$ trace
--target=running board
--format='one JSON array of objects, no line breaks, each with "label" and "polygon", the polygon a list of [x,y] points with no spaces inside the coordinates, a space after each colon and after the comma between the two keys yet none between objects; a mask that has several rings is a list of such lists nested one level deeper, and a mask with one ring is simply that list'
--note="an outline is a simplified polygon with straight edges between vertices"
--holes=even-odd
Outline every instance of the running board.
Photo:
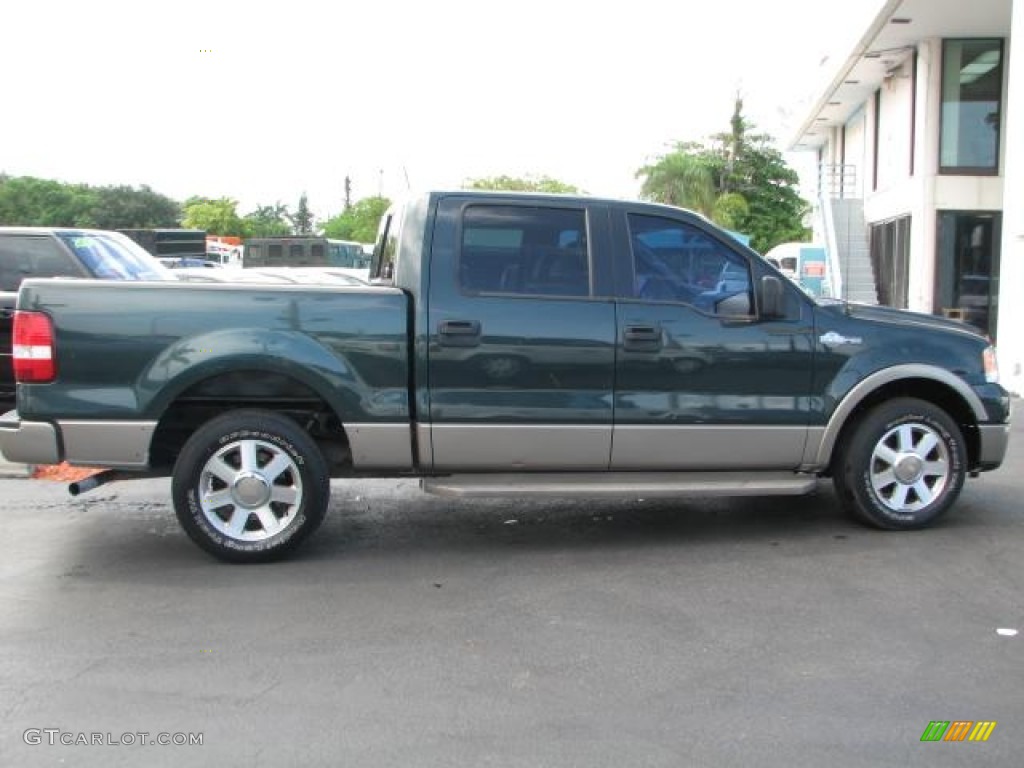
[{"label": "running board", "polygon": [[642,498],[688,496],[741,496],[802,495],[812,492],[817,484],[817,476],[787,472],[747,472],[743,472],[641,473],[634,472],[602,473],[465,474],[420,479],[423,492],[446,497],[526,497],[563,496],[593,498]]}]

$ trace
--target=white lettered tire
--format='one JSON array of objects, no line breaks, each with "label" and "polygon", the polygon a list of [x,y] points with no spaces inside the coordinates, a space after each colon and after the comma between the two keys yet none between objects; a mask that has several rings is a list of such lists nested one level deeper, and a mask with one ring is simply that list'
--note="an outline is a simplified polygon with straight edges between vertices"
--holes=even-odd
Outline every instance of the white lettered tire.
[{"label": "white lettered tire", "polygon": [[189,537],[204,550],[223,560],[233,562],[260,562],[276,559],[292,551],[320,525],[328,508],[330,491],[329,474],[324,457],[313,439],[290,418],[273,412],[247,409],[230,412],[207,422],[190,437],[179,455],[173,471],[172,496],[177,518]]},{"label": "white lettered tire", "polygon": [[965,481],[967,458],[963,436],[958,426],[944,410],[928,402],[912,398],[900,398],[882,403],[866,413],[841,445],[833,474],[836,490],[845,507],[857,518],[875,527],[892,530],[918,529],[931,524],[947,511],[957,498]]}]

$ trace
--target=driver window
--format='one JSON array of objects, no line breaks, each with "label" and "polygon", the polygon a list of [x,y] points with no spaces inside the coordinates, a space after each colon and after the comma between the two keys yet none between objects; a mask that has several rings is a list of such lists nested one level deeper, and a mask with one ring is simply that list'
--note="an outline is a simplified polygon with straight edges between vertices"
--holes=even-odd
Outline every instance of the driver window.
[{"label": "driver window", "polygon": [[707,313],[734,316],[752,314],[753,308],[749,267],[744,259],[699,229],[675,220],[631,213],[628,217],[634,264],[634,297],[642,300],[687,303]]}]

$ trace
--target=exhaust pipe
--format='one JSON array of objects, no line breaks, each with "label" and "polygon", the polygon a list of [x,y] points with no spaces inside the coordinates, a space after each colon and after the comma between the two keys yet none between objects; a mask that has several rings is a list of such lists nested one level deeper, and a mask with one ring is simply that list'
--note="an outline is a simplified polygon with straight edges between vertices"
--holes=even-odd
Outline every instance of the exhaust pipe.
[{"label": "exhaust pipe", "polygon": [[68,489],[69,494],[73,496],[78,496],[110,482],[133,477],[139,477],[139,474],[128,473],[118,470],[110,469],[69,484]]}]

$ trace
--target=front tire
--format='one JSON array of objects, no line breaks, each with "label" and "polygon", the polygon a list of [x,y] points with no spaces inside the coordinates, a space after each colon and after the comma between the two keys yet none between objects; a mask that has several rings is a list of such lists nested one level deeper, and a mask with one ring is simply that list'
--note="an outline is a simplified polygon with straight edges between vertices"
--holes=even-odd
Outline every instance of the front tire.
[{"label": "front tire", "polygon": [[330,500],[329,472],[324,458],[313,439],[291,419],[273,412],[241,409],[210,420],[192,435],[179,455],[173,471],[172,496],[176,514],[184,530],[197,545],[221,560],[240,563],[262,562],[279,558],[293,550],[321,524]]},{"label": "front tire", "polygon": [[958,497],[966,476],[966,449],[960,429],[945,411],[930,403],[912,398],[900,398],[882,404],[869,411],[856,425],[840,447],[834,474],[835,487],[843,504],[853,516],[874,527],[891,530],[919,529],[932,523],[944,514]]}]

